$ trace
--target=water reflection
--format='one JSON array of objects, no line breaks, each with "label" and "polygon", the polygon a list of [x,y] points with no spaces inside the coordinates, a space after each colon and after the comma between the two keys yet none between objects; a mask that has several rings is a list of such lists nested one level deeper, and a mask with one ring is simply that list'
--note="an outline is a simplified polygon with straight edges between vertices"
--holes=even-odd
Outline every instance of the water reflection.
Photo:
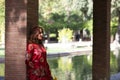
[{"label": "water reflection", "polygon": [[70,56],[66,57],[52,58],[48,59],[48,61],[50,65],[52,72],[53,76],[55,76],[59,79],[57,80],[92,80],[92,56],[90,55],[83,55],[81,56]]}]

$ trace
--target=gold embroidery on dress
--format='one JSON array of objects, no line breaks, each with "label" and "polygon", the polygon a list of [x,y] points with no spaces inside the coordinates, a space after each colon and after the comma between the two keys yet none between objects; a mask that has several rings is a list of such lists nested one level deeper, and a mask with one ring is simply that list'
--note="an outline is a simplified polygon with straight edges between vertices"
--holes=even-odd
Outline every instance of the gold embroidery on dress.
[{"label": "gold embroidery on dress", "polygon": [[40,62],[44,62],[44,58],[42,56],[40,59]]}]

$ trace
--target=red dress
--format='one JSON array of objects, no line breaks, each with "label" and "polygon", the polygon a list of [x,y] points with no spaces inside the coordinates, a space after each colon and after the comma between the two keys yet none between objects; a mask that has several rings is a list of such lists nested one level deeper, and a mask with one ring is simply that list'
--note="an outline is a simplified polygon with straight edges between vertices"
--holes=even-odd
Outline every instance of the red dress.
[{"label": "red dress", "polygon": [[28,44],[27,47],[26,64],[27,66],[27,76],[28,80],[52,80],[52,78],[48,63],[47,62],[46,56],[46,52],[45,48],[41,45],[35,44],[31,43],[33,44]]}]

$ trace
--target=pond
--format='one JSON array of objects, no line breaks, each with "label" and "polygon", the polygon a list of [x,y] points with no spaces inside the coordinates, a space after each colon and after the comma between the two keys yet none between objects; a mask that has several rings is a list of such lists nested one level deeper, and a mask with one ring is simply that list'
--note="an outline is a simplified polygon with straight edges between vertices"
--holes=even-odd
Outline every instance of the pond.
[{"label": "pond", "polygon": [[[78,56],[74,55],[74,56],[72,55],[71,57],[71,55],[63,57],[54,57],[54,58],[52,57],[48,58],[48,62],[50,66],[51,72],[52,70],[52,75],[57,77],[58,80],[92,80],[92,54],[89,54],[85,55],[76,55]],[[118,65],[120,60],[119,53],[117,51],[119,50],[112,52],[111,51],[110,58],[110,73],[111,75],[116,73],[120,70],[119,67],[120,65]],[[3,76],[4,78],[4,67],[5,67],[4,63],[1,63],[0,66],[0,76]]]},{"label": "pond", "polygon": [[92,80],[92,56],[90,55],[83,55],[79,56],[70,56],[64,57],[54,58],[48,59],[49,64],[52,72],[53,76],[55,76],[59,79],[57,80]]}]

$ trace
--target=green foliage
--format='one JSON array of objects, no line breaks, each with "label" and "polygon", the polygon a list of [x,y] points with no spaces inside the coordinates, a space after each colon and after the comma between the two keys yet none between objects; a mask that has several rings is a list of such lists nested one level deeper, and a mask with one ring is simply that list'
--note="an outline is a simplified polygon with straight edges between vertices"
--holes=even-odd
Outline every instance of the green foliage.
[{"label": "green foliage", "polygon": [[110,69],[112,74],[115,73],[117,73],[119,63],[118,65],[118,63],[117,58],[115,54],[112,54],[115,52],[111,52],[110,57],[110,66],[111,64]]},{"label": "green foliage", "polygon": [[112,0],[111,3],[111,20],[112,18],[111,25],[111,34],[114,35],[116,33],[118,25],[119,25],[120,21],[119,17],[120,19],[120,0]]},{"label": "green foliage", "polygon": [[113,19],[113,17],[118,17],[119,16],[120,6],[120,0],[112,0],[111,3],[112,8],[111,6],[111,13],[113,14],[111,14]]},{"label": "green foliage", "polygon": [[92,34],[93,28],[93,23],[92,25],[93,21],[91,20],[87,20],[89,21],[85,21],[82,26],[83,26],[84,29],[88,29],[90,32],[90,34]]},{"label": "green foliage", "polygon": [[59,37],[58,38],[59,42],[68,42],[72,41],[72,38],[73,30],[71,30],[68,28],[63,28],[63,29],[58,31],[59,35],[58,33]]},{"label": "green foliage", "polygon": [[110,26],[112,27],[110,27],[111,33],[111,35],[115,35],[117,31],[118,25],[118,19],[119,18],[116,17],[112,18]]},{"label": "green foliage", "polygon": [[[39,20],[39,24],[44,26],[47,32],[48,31],[52,31],[54,28],[59,30],[60,29],[65,28],[69,28],[73,30],[84,29],[84,28],[88,29],[92,34],[92,25],[93,9],[93,4],[92,0],[41,0],[40,3],[40,8],[39,6],[40,15],[43,17],[39,19],[43,19],[40,21]],[[111,3],[111,17],[112,19],[120,16],[119,14],[120,10],[120,0],[112,0]],[[111,34],[115,34],[117,28],[115,26],[118,26],[118,22],[119,23],[118,20],[116,21],[111,21]],[[116,24],[117,22],[117,25]]]},{"label": "green foliage", "polygon": [[0,76],[5,76],[5,64],[0,64]]}]

